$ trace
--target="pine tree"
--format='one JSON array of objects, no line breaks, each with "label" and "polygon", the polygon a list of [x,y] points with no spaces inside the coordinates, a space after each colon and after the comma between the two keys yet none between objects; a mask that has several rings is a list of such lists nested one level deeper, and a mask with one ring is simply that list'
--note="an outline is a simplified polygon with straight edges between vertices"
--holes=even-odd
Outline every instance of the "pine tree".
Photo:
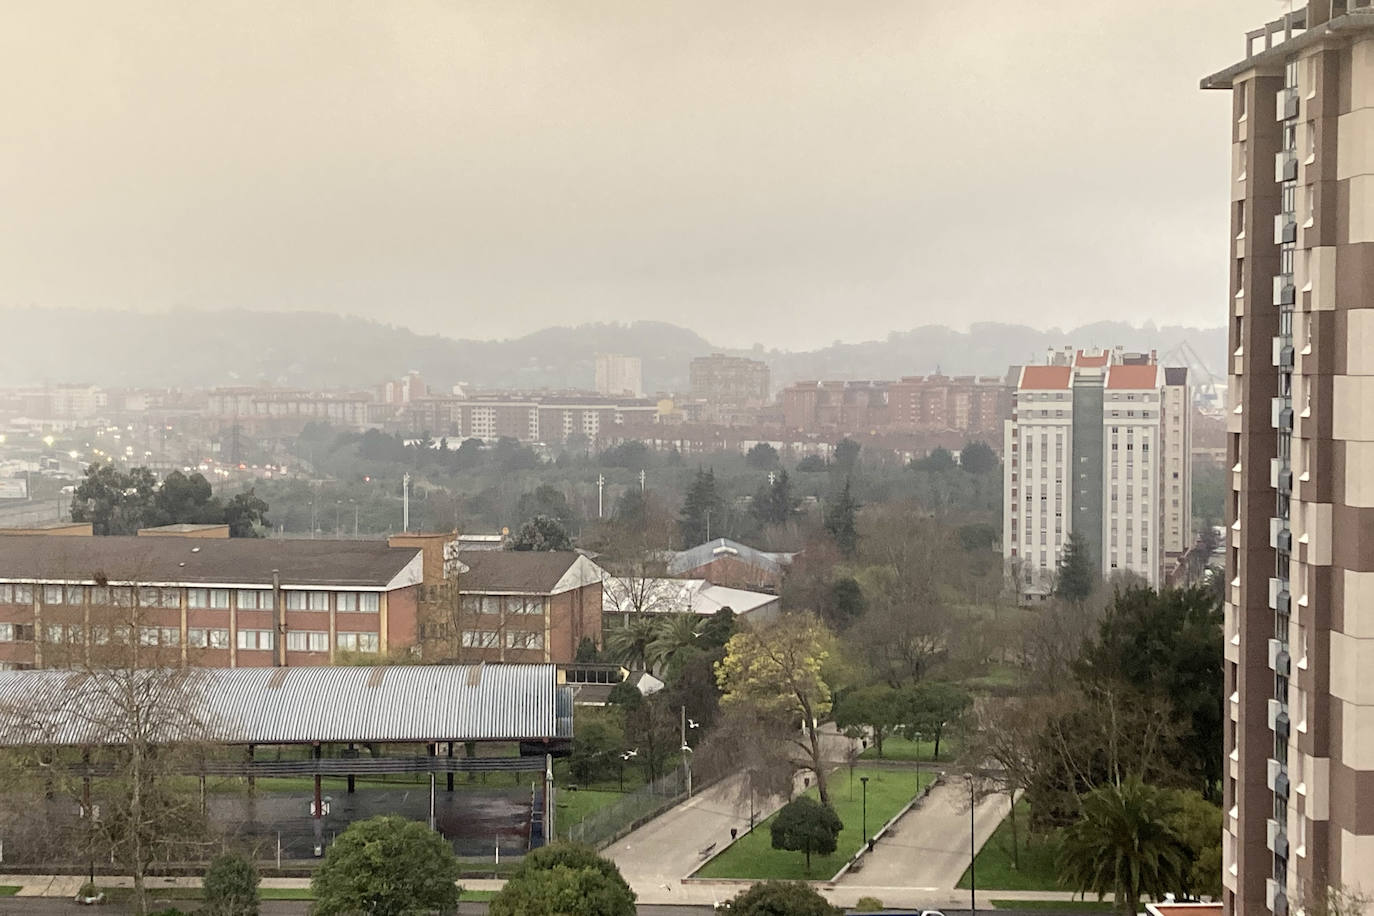
[{"label": "pine tree", "polygon": [[859,507],[852,495],[850,478],[846,478],[845,483],[838,497],[827,506],[825,517],[825,527],[841,550],[847,556],[853,556],[857,549],[858,535],[856,525],[856,517]]},{"label": "pine tree", "polygon": [[796,510],[797,501],[792,495],[789,477],[786,470],[781,470],[774,475],[772,481],[761,485],[754,498],[751,511],[761,524],[785,524]]},{"label": "pine tree", "polygon": [[699,469],[685,496],[679,523],[679,528],[685,547],[691,547],[708,541],[713,532],[724,532],[724,504],[717,490],[713,469]]},{"label": "pine tree", "polygon": [[1056,597],[1075,603],[1081,603],[1091,596],[1097,584],[1098,574],[1090,548],[1081,536],[1076,533],[1070,533],[1061,556],[1055,590]]}]

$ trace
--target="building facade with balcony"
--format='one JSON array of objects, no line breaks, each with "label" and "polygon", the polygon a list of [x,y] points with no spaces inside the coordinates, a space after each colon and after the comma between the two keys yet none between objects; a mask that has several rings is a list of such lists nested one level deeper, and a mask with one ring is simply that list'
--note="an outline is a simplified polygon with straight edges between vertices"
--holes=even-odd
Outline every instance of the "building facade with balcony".
[{"label": "building facade with balcony", "polygon": [[1329,886],[1374,893],[1374,682],[1366,675],[1374,656],[1374,9],[1368,1],[1317,0],[1247,34],[1243,59],[1202,81],[1203,88],[1231,91],[1230,349],[1227,460],[1231,473],[1226,522],[1225,656],[1224,905],[1227,914],[1310,912]]}]

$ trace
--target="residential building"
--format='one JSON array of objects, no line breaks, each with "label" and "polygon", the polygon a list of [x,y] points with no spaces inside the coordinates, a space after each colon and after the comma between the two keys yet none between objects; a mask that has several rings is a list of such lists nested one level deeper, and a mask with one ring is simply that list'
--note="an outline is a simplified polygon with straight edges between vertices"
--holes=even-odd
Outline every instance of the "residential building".
[{"label": "residential building", "polygon": [[236,667],[333,664],[342,653],[386,656],[416,647],[417,588],[424,581],[424,550],[376,541],[270,540],[182,536],[94,537],[17,534],[0,538],[0,667],[61,667],[77,662],[93,649],[130,642],[161,649],[163,656],[206,667]]},{"label": "residential building", "polygon": [[864,435],[889,426],[889,382],[861,381],[803,381],[795,383],[781,392],[784,427],[790,430],[835,434],[858,433]]},{"label": "residential building", "polygon": [[627,356],[616,354],[597,354],[595,358],[595,390],[599,395],[608,396],[640,398],[644,396],[642,377],[642,363],[639,357]]},{"label": "residential building", "polygon": [[672,577],[704,579],[714,584],[739,589],[779,592],[786,569],[795,557],[795,553],[765,552],[726,538],[718,538],[687,550],[671,553],[668,558],[667,571]]},{"label": "residential building", "polygon": [[[1005,425],[1004,557],[1025,601],[1042,599],[1052,592],[1059,563],[1070,534],[1076,532],[1104,577],[1128,570],[1156,587],[1191,542],[1189,506],[1184,494],[1191,486],[1188,434],[1191,408],[1185,371],[1158,366],[1154,354],[1127,354],[1119,350],[1077,351],[1068,356],[1052,350],[1049,364],[1020,368],[1012,418]],[[1176,423],[1171,408],[1182,412]]]},{"label": "residential building", "polygon": [[372,401],[371,395],[361,393],[291,389],[241,387],[237,388],[217,388],[209,392],[205,415],[209,419],[232,421],[249,429],[286,430],[303,427],[306,422],[323,421],[338,426],[360,429],[368,427],[368,408]]},{"label": "residential building", "polygon": [[443,396],[419,398],[406,406],[403,422],[411,431],[429,430],[432,435],[463,439],[476,438],[491,441],[502,438],[511,438],[530,443],[562,442],[573,436],[583,436],[595,443],[624,426],[652,426],[657,419],[658,404],[651,400],[583,394],[536,393],[532,394],[502,393],[467,396]]},{"label": "residential building", "polygon": [[689,380],[692,397],[717,406],[762,406],[771,398],[769,366],[762,361],[713,353],[711,356],[694,358],[689,365]]},{"label": "residential building", "polygon": [[457,557],[462,565],[458,577],[459,608],[455,626],[459,633],[458,659],[465,662],[551,662],[564,664],[573,662],[583,637],[601,643],[604,571],[587,557],[573,551],[462,551]]},{"label": "residential building", "polygon": [[1374,269],[1374,10],[1368,2],[1316,0],[1247,34],[1244,58],[1202,81],[1203,88],[1231,90],[1230,362],[1227,431],[1230,474],[1225,602],[1225,751],[1223,863],[1224,906],[1226,914],[1303,913],[1304,902],[1330,886],[1374,893],[1374,681],[1367,675],[1374,655]]},{"label": "residential building", "polygon": [[376,401],[380,404],[396,406],[403,406],[428,394],[428,388],[417,370],[412,370],[405,376],[399,379],[386,381],[377,387],[376,394]]}]

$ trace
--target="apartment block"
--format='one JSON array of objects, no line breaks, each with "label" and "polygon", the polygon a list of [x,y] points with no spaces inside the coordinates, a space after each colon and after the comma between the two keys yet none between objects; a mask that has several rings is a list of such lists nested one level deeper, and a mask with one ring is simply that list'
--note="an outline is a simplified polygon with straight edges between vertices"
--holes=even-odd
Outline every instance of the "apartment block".
[{"label": "apartment block", "polygon": [[713,353],[711,356],[694,358],[689,365],[689,380],[692,397],[703,400],[713,405],[761,406],[769,401],[771,395],[769,366],[762,361]]},{"label": "apartment block", "polygon": [[1229,765],[1224,787],[1223,885],[1227,914],[1308,912],[1331,885],[1374,894],[1374,682],[1367,676],[1374,659],[1374,9],[1368,1],[1318,0],[1246,34],[1243,58],[1202,81],[1203,88],[1231,90],[1231,115],[1228,465],[1231,470],[1227,517],[1225,617],[1225,744]]},{"label": "apartment block", "polygon": [[[1181,493],[1192,486],[1187,434],[1191,404],[1186,372],[1158,366],[1153,354],[1125,354],[1118,350],[1079,351],[1067,356],[1052,352],[1049,365],[1023,366],[1018,373],[1011,418],[1004,426],[1004,558],[1024,601],[1042,600],[1053,591],[1057,570],[1070,533],[1077,532],[1104,577],[1130,571],[1157,587],[1172,566],[1166,546],[1191,541],[1189,510]],[[1183,414],[1175,421],[1171,409]]]},{"label": "apartment block", "polygon": [[464,396],[443,396],[419,398],[406,406],[403,423],[411,432],[429,431],[432,435],[453,438],[475,438],[490,441],[502,438],[512,438],[525,442],[557,443],[579,434],[595,442],[627,425],[638,427],[650,426],[657,421],[658,403],[642,399],[573,394],[523,394],[513,393]]},{"label": "apartment block", "polygon": [[615,354],[597,354],[595,358],[595,390],[599,395],[610,396],[640,398],[644,396],[642,376],[642,360],[638,357]]}]

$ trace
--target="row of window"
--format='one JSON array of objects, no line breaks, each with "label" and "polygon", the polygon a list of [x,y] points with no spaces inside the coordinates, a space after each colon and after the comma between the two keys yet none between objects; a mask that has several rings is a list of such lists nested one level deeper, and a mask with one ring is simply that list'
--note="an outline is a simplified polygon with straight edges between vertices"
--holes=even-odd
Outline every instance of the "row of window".
[{"label": "row of window", "polygon": [[[189,648],[229,649],[231,632],[223,628],[188,628],[185,642]],[[146,646],[179,647],[181,643],[181,630],[174,627],[141,627],[137,629],[138,644]],[[328,632],[288,631],[287,646],[289,651],[327,652],[329,645]],[[351,651],[374,652],[379,651],[379,634],[363,632],[340,632],[335,635],[338,648]],[[44,637],[48,644],[85,644],[87,630],[79,625],[53,625],[44,627]],[[275,648],[275,632],[271,630],[238,630],[237,647],[242,650],[271,650]],[[131,628],[91,626],[88,631],[92,645],[129,644],[132,634]],[[35,638],[33,625],[0,623],[0,642],[31,642]]]},{"label": "row of window", "polygon": [[[464,630],[460,641],[465,648],[501,648],[501,633],[497,631],[481,630]],[[540,632],[525,632],[509,631],[505,633],[507,649],[542,649],[544,645],[544,634]]]},{"label": "row of window", "polygon": [[[103,606],[180,609],[182,588],[65,585],[47,584],[38,589],[44,606],[93,604]],[[341,612],[378,613],[380,608],[380,594],[373,592],[340,592],[285,590],[286,605],[289,610],[329,611],[332,596],[335,609]],[[186,607],[193,609],[230,609],[231,591],[236,593],[236,607],[241,610],[273,610],[273,591],[269,589],[248,589],[186,588]],[[0,584],[0,604],[33,604],[36,586],[26,584]]]},{"label": "row of window", "polygon": [[460,608],[462,612],[472,614],[501,615],[499,614],[544,615],[545,599],[541,597],[469,595],[460,598]]}]

